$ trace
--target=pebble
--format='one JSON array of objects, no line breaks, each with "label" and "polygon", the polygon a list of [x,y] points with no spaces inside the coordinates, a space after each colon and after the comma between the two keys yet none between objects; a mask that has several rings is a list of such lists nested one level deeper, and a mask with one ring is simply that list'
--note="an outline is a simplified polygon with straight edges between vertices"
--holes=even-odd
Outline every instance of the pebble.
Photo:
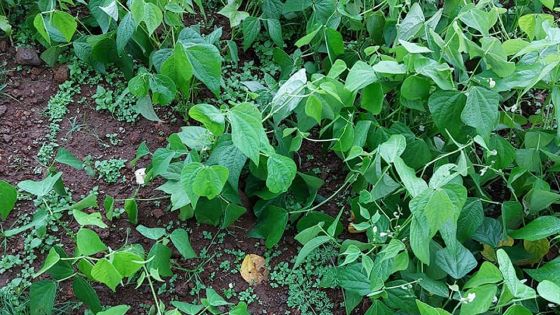
[{"label": "pebble", "polygon": [[1,117],[5,114],[7,110],[7,106],[3,105],[1,106],[0,107],[0,117]]},{"label": "pebble", "polygon": [[20,47],[16,49],[16,63],[22,65],[28,65],[37,66],[41,64],[41,60],[37,52],[34,48],[30,48]]}]

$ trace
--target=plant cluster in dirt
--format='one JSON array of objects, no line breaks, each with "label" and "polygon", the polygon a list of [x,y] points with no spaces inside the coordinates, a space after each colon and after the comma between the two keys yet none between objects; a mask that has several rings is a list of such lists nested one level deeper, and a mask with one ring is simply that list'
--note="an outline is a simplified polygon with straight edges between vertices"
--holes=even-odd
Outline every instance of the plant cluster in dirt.
[{"label": "plant cluster in dirt", "polygon": [[560,2],[553,0],[466,1],[368,0],[93,0],[87,1],[7,0],[0,2],[0,239],[0,314],[174,315],[185,314],[422,314],[552,314],[560,304],[559,212],[560,130]]}]

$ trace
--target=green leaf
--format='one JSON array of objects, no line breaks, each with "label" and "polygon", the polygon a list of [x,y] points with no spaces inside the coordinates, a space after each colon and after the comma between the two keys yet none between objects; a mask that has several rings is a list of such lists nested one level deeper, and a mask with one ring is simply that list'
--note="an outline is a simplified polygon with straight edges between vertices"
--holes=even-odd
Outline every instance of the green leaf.
[{"label": "green leaf", "polygon": [[418,300],[416,300],[416,304],[421,315],[451,315],[451,314],[443,309],[439,308],[435,308]]},{"label": "green leaf", "polygon": [[65,164],[79,170],[83,169],[84,166],[82,161],[76,157],[69,151],[64,148],[60,147],[56,154],[55,161],[60,163]]},{"label": "green leaf", "polygon": [[127,13],[121,21],[118,26],[116,36],[116,40],[117,52],[122,55],[126,46],[130,40],[133,36],[134,32],[136,31],[137,25],[133,18],[132,13]]},{"label": "green leaf", "polygon": [[452,75],[454,70],[446,63],[440,63],[432,59],[424,57],[420,55],[415,55],[414,64],[414,68],[419,74],[423,75],[432,79],[440,89],[445,90],[455,90],[455,85]]},{"label": "green leaf", "polygon": [[206,298],[209,304],[212,306],[218,307],[219,306],[229,305],[232,304],[228,302],[223,299],[214,289],[210,288],[206,288]]},{"label": "green leaf", "polygon": [[107,250],[106,246],[95,232],[89,229],[81,227],[76,236],[76,242],[78,250],[81,255],[88,256],[96,254],[103,251]]},{"label": "green leaf", "polygon": [[317,236],[306,243],[303,247],[299,252],[297,257],[296,258],[295,262],[294,267],[295,268],[299,267],[311,253],[312,252],[320,246],[330,241],[332,237],[328,236]]},{"label": "green leaf", "polygon": [[33,24],[36,29],[41,36],[45,39],[47,43],[51,44],[51,40],[49,34],[46,29],[46,26],[44,18],[42,14],[43,13],[38,13],[35,17],[33,21]]},{"label": "green leaf", "polygon": [[218,165],[211,166],[205,166],[200,169],[197,173],[193,181],[193,192],[199,196],[203,196],[209,199],[213,199],[220,194],[228,178],[229,174],[228,169],[222,166]]},{"label": "green leaf", "polygon": [[487,284],[497,283],[503,280],[502,276],[499,269],[493,264],[489,262],[484,261],[478,271],[470,278],[464,286],[466,288],[473,288],[481,286]]},{"label": "green leaf", "polygon": [[122,277],[131,277],[136,274],[137,271],[141,269],[143,265],[142,260],[143,262],[143,257],[136,253],[131,250],[125,251],[121,250],[113,254],[112,264]]},{"label": "green leaf", "polygon": [[554,17],[549,14],[527,14],[522,16],[518,19],[518,23],[519,27],[522,31],[526,33],[530,40],[533,40],[536,36],[539,40],[544,36],[545,32],[542,26],[545,21],[549,23],[549,25],[554,25]]},{"label": "green leaf", "polygon": [[414,101],[415,100],[420,100],[427,99],[430,93],[430,86],[431,88],[430,82],[426,79],[422,77],[418,76],[409,76],[404,80],[400,90],[402,95],[405,99]]},{"label": "green leaf", "polygon": [[180,228],[174,230],[170,236],[170,238],[173,244],[177,249],[182,256],[186,259],[196,258],[197,256],[196,252],[195,252],[190,243],[188,234],[186,230]]},{"label": "green leaf", "polygon": [[282,47],[284,46],[284,43],[282,33],[282,28],[279,20],[277,19],[266,19],[266,24],[268,31],[270,37],[277,46]]},{"label": "green leaf", "polygon": [[292,75],[287,81],[282,84],[274,96],[271,102],[271,109],[275,121],[278,122],[289,116],[298,105],[304,97],[304,91],[307,81],[306,69],[301,69]]},{"label": "green leaf", "polygon": [[259,110],[252,103],[242,103],[229,110],[228,117],[231,123],[233,144],[246,156],[254,162],[257,166],[259,163],[259,156],[264,144],[268,142],[262,123],[262,116]]},{"label": "green leaf", "polygon": [[182,92],[185,96],[189,96],[190,87],[190,83],[193,76],[193,68],[186,53],[185,49],[183,45],[175,45],[173,52],[163,63],[160,68],[160,72],[173,80],[178,90]]},{"label": "green leaf", "polygon": [[346,79],[345,88],[352,92],[356,91],[369,85],[377,81],[377,76],[375,72],[372,67],[368,64],[362,61],[357,61],[350,70]]},{"label": "green leaf", "polygon": [[239,218],[248,211],[247,210],[246,208],[233,203],[229,203],[224,212],[223,222],[222,223],[221,228],[226,228],[228,227]]},{"label": "green leaf", "polygon": [[373,83],[368,85],[363,88],[362,95],[360,99],[360,107],[365,109],[373,115],[377,115],[381,113],[384,97],[383,89],[381,83]]},{"label": "green leaf", "polygon": [[157,240],[166,235],[166,231],[165,228],[150,228],[143,225],[139,225],[135,228],[139,233],[145,237],[153,240]]},{"label": "green leaf", "polygon": [[152,99],[155,104],[166,105],[170,104],[174,99],[177,92],[177,88],[172,78],[162,74],[157,74],[150,77],[149,82],[149,86],[152,93]]},{"label": "green leaf", "polygon": [[406,140],[403,135],[397,134],[398,135],[393,135],[385,142],[380,145],[378,149],[379,153],[384,160],[388,163],[394,163],[395,159],[401,156],[405,150],[406,146]]},{"label": "green leaf", "polygon": [[155,243],[152,247],[148,255],[148,260],[152,259],[148,264],[147,268],[157,270],[160,275],[165,277],[174,275],[171,269],[171,265],[170,260],[172,252],[170,248],[160,243]]},{"label": "green leaf", "polygon": [[464,125],[461,119],[461,113],[465,105],[466,99],[465,95],[457,91],[449,91],[439,90],[430,95],[428,102],[429,110],[435,123],[442,135],[447,136],[447,131],[455,138],[460,138],[462,131],[462,127]]},{"label": "green leaf", "polygon": [[422,27],[424,23],[425,19],[422,9],[418,3],[414,3],[405,17],[399,24],[397,28],[397,39],[407,41],[415,37]]},{"label": "green leaf", "polygon": [[305,105],[305,114],[312,118],[320,124],[322,115],[323,109],[322,103],[320,98],[312,94],[308,98]]},{"label": "green leaf", "polygon": [[43,265],[39,271],[32,276],[35,278],[39,276],[47,271],[52,268],[55,264],[59,262],[61,257],[60,256],[56,250],[55,247],[51,247],[47,256],[44,261]]},{"label": "green leaf", "polygon": [[0,179],[0,219],[5,220],[11,212],[15,206],[17,199],[17,192],[16,188],[7,182]]},{"label": "green leaf", "polygon": [[472,301],[468,300],[468,303],[462,303],[461,308],[460,314],[465,315],[480,314],[484,313],[492,306],[493,300],[496,294],[497,290],[497,285],[489,284],[474,288],[470,289],[464,294],[467,298],[467,300],[469,296],[474,296],[474,299]]},{"label": "green leaf", "polygon": [[119,305],[117,306],[111,307],[108,309],[104,311],[98,313],[95,315],[123,315],[127,313],[130,308],[130,306],[126,305]]},{"label": "green leaf", "polygon": [[90,213],[86,213],[76,209],[75,208],[72,212],[73,215],[75,220],[82,226],[92,225],[95,226],[102,228],[107,228],[107,225],[103,222],[102,218],[101,213],[97,212]]},{"label": "green leaf", "polygon": [[499,115],[499,111],[498,111],[500,99],[500,94],[482,87],[471,87],[467,92],[466,104],[461,114],[461,120],[467,125],[476,129],[481,136],[486,137],[494,130],[498,123]]},{"label": "green leaf", "polygon": [[459,18],[462,22],[468,26],[477,30],[484,36],[489,36],[489,31],[492,27],[498,20],[498,15],[495,10],[485,11],[482,10],[473,6],[471,6],[468,10],[464,10],[459,16]]},{"label": "green leaf", "polygon": [[34,195],[38,197],[42,197],[49,193],[54,187],[56,183],[61,177],[63,173],[58,173],[54,175],[49,175],[41,181],[35,181],[27,180],[23,181],[18,184],[18,188]]},{"label": "green leaf", "polygon": [[92,311],[97,313],[101,311],[102,307],[98,296],[96,292],[89,283],[82,277],[77,275],[73,277],[72,286],[73,292],[75,297],[86,305]]},{"label": "green leaf", "polygon": [[157,115],[155,111],[154,110],[151,98],[147,95],[143,97],[138,99],[136,105],[134,106],[134,110],[140,114],[145,118],[151,121],[153,121],[160,122],[161,120]]},{"label": "green leaf", "polygon": [[266,185],[272,193],[282,193],[287,191],[291,185],[295,177],[297,172],[297,168],[295,162],[291,159],[282,155],[278,154],[273,154],[268,157],[267,166],[267,174]]},{"label": "green leaf", "polygon": [[207,104],[198,104],[190,108],[189,112],[189,116],[195,120],[200,122],[211,132],[216,136],[223,134],[225,127],[225,116],[219,109],[214,106]]},{"label": "green leaf", "polygon": [[530,241],[534,241],[542,239],[560,233],[560,218],[555,217],[551,216],[541,216],[532,221],[523,227],[517,230],[509,232],[509,235],[515,239],[521,239]]},{"label": "green leaf", "polygon": [[426,190],[428,187],[427,183],[421,178],[417,177],[414,170],[406,165],[404,161],[400,157],[396,157],[393,162],[396,171],[408,192],[412,197],[416,197]]},{"label": "green leaf", "polygon": [[91,275],[93,279],[104,284],[108,287],[114,292],[116,288],[121,282],[123,278],[116,268],[112,265],[110,261],[104,258],[97,261],[93,267],[91,271]]},{"label": "green leaf", "polygon": [[469,250],[459,243],[452,247],[449,246],[443,249],[439,250],[436,254],[436,259],[435,261],[438,266],[450,276],[456,279],[460,279],[462,278],[477,266],[477,262],[474,256]]},{"label": "green leaf", "polygon": [[538,292],[541,297],[548,301],[556,304],[560,304],[560,286],[559,286],[553,282],[546,280],[545,280],[538,284],[537,289]]},{"label": "green leaf", "polygon": [[137,203],[135,199],[126,199],[124,202],[124,207],[125,211],[127,214],[129,222],[135,225],[138,223],[138,207]]},{"label": "green leaf", "polygon": [[61,11],[54,11],[50,17],[50,22],[53,27],[59,31],[67,42],[71,42],[73,36],[76,31],[77,27],[77,23],[73,16],[65,12]]},{"label": "green leaf", "polygon": [[194,76],[209,88],[215,95],[219,95],[221,83],[222,65],[222,58],[218,49],[214,45],[208,44],[189,44],[191,45],[185,46],[188,57],[193,69]]},{"label": "green leaf", "polygon": [[143,13],[143,17],[142,19],[147,27],[148,35],[152,35],[156,29],[160,26],[163,20],[163,15],[160,8],[156,5],[152,3],[148,2],[144,4]]},{"label": "green leaf", "polygon": [[248,234],[252,237],[259,237],[265,239],[265,245],[267,248],[271,248],[279,242],[285,230],[288,220],[288,214],[285,209],[274,206],[267,206],[261,213],[255,226]]},{"label": "green leaf", "polygon": [[532,298],[536,297],[536,293],[534,289],[522,283],[517,277],[515,270],[511,261],[506,252],[502,249],[497,249],[497,256],[499,267],[504,279],[505,284],[513,296],[517,298],[526,299]]},{"label": "green leaf", "polygon": [[327,50],[330,59],[334,61],[340,55],[344,54],[345,50],[344,45],[344,41],[342,36],[339,32],[334,29],[330,28],[326,28],[325,33],[325,39],[327,46]]},{"label": "green leaf", "polygon": [[199,126],[187,126],[181,128],[181,132],[177,134],[181,140],[181,142],[190,148],[199,151],[209,148],[212,144],[213,140],[212,135],[207,129]]},{"label": "green leaf", "polygon": [[29,292],[29,309],[31,315],[40,315],[51,314],[53,310],[54,306],[57,288],[57,282],[52,280],[41,280],[43,281],[36,282],[31,285]]},{"label": "green leaf", "polygon": [[242,21],[243,43],[243,49],[246,50],[251,47],[252,44],[260,33],[261,28],[261,24],[259,19],[255,17],[249,17]]},{"label": "green leaf", "polygon": [[207,162],[208,165],[221,165],[229,169],[228,183],[237,191],[240,174],[246,162],[247,158],[233,143],[230,136],[222,136],[214,148]]}]

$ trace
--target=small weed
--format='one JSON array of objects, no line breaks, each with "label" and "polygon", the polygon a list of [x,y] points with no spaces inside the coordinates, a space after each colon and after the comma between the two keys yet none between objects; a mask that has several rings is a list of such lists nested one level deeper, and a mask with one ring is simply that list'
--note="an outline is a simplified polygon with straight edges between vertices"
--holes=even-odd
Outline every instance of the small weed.
[{"label": "small weed", "polygon": [[95,161],[94,166],[98,174],[99,178],[104,180],[106,183],[111,184],[117,183],[120,179],[124,181],[124,176],[119,172],[124,168],[126,164],[126,160],[122,159],[111,159],[105,160]]}]

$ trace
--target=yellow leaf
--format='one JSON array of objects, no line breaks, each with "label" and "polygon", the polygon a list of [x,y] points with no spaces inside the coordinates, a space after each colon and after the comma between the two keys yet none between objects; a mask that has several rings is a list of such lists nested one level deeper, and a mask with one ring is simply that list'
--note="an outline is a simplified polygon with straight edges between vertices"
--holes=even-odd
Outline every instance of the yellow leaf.
[{"label": "yellow leaf", "polygon": [[245,281],[251,285],[257,285],[268,279],[268,271],[266,267],[265,259],[263,257],[253,254],[247,254],[242,263],[240,272],[242,277]]}]

